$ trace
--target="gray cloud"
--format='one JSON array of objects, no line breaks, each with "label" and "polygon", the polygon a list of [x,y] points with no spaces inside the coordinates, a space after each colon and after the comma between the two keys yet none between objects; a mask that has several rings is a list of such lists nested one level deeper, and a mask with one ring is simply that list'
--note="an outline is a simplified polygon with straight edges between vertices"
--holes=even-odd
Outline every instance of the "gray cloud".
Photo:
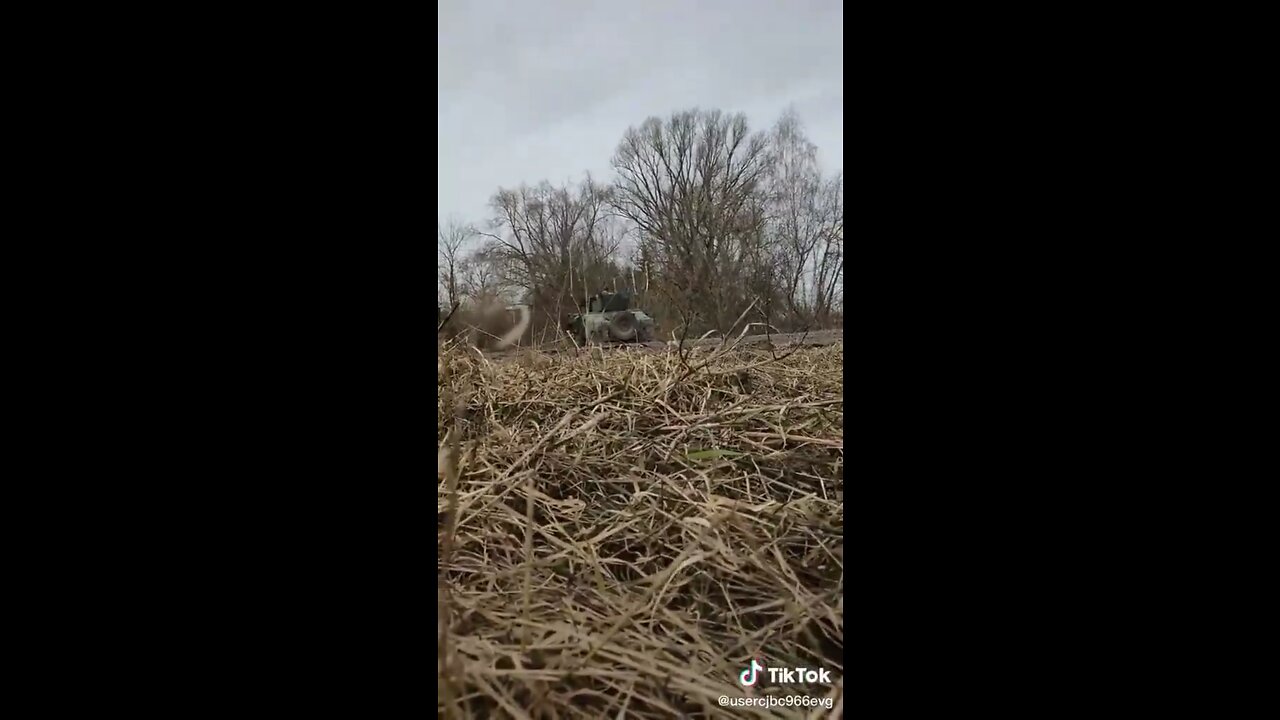
[{"label": "gray cloud", "polygon": [[617,0],[546,0],[537,3],[512,0],[442,0],[438,5],[439,216],[479,220],[488,218],[487,200],[499,188],[540,181],[578,180],[588,171],[601,178],[611,177],[609,161],[626,128],[646,118],[696,106],[746,113],[754,129],[767,129],[788,104],[796,107],[827,171],[843,170],[843,13],[841,0],[724,0],[624,2]]}]

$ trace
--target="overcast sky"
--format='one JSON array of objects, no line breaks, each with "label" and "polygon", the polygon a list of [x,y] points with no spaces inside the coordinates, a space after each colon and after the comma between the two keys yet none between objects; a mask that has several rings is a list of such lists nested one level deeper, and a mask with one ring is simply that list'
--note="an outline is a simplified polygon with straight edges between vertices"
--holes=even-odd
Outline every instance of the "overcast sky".
[{"label": "overcast sky", "polygon": [[514,187],[522,183],[579,181],[587,170],[600,179],[611,178],[610,159],[625,130],[653,115],[664,117],[677,110],[696,107],[746,113],[752,129],[767,129],[789,104],[795,107],[827,173],[843,169],[843,13],[841,0],[541,0],[439,0],[438,5],[438,217],[442,222],[452,216],[471,222],[489,219],[488,200],[499,187]]}]

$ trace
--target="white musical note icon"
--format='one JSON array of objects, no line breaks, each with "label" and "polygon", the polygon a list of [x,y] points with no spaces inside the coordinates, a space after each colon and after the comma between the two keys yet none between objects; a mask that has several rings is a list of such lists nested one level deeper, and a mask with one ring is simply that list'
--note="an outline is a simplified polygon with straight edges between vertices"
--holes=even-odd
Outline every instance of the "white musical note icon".
[{"label": "white musical note icon", "polygon": [[757,671],[761,671],[766,668],[753,658],[749,667],[743,670],[739,676],[739,682],[744,686],[750,686],[755,684],[757,680]]}]

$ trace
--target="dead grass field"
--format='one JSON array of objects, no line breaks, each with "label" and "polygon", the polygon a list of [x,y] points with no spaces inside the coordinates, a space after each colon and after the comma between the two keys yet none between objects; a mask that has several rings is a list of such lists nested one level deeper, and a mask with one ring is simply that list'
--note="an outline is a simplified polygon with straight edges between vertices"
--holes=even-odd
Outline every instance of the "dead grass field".
[{"label": "dead grass field", "polygon": [[[843,343],[828,346],[798,348],[779,360],[770,352],[740,348],[698,349],[685,365],[676,354],[617,349],[551,356],[525,352],[501,364],[456,345],[444,348],[439,370],[438,442],[457,462],[442,462],[438,488],[440,615],[438,619],[439,717],[616,718],[842,717],[843,708]],[[741,687],[736,677],[754,656],[772,665],[830,669],[833,685]],[[721,707],[718,698],[797,694],[831,698],[831,708]]]}]

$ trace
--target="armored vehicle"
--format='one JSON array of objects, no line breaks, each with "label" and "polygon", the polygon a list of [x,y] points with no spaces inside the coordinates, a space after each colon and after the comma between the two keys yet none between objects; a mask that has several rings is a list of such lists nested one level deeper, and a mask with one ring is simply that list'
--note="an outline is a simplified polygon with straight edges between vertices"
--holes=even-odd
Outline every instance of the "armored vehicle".
[{"label": "armored vehicle", "polygon": [[654,319],[639,309],[631,309],[629,294],[604,291],[588,299],[588,313],[572,315],[564,328],[572,335],[579,345],[598,344],[613,342],[647,342],[653,340],[656,328]]}]

